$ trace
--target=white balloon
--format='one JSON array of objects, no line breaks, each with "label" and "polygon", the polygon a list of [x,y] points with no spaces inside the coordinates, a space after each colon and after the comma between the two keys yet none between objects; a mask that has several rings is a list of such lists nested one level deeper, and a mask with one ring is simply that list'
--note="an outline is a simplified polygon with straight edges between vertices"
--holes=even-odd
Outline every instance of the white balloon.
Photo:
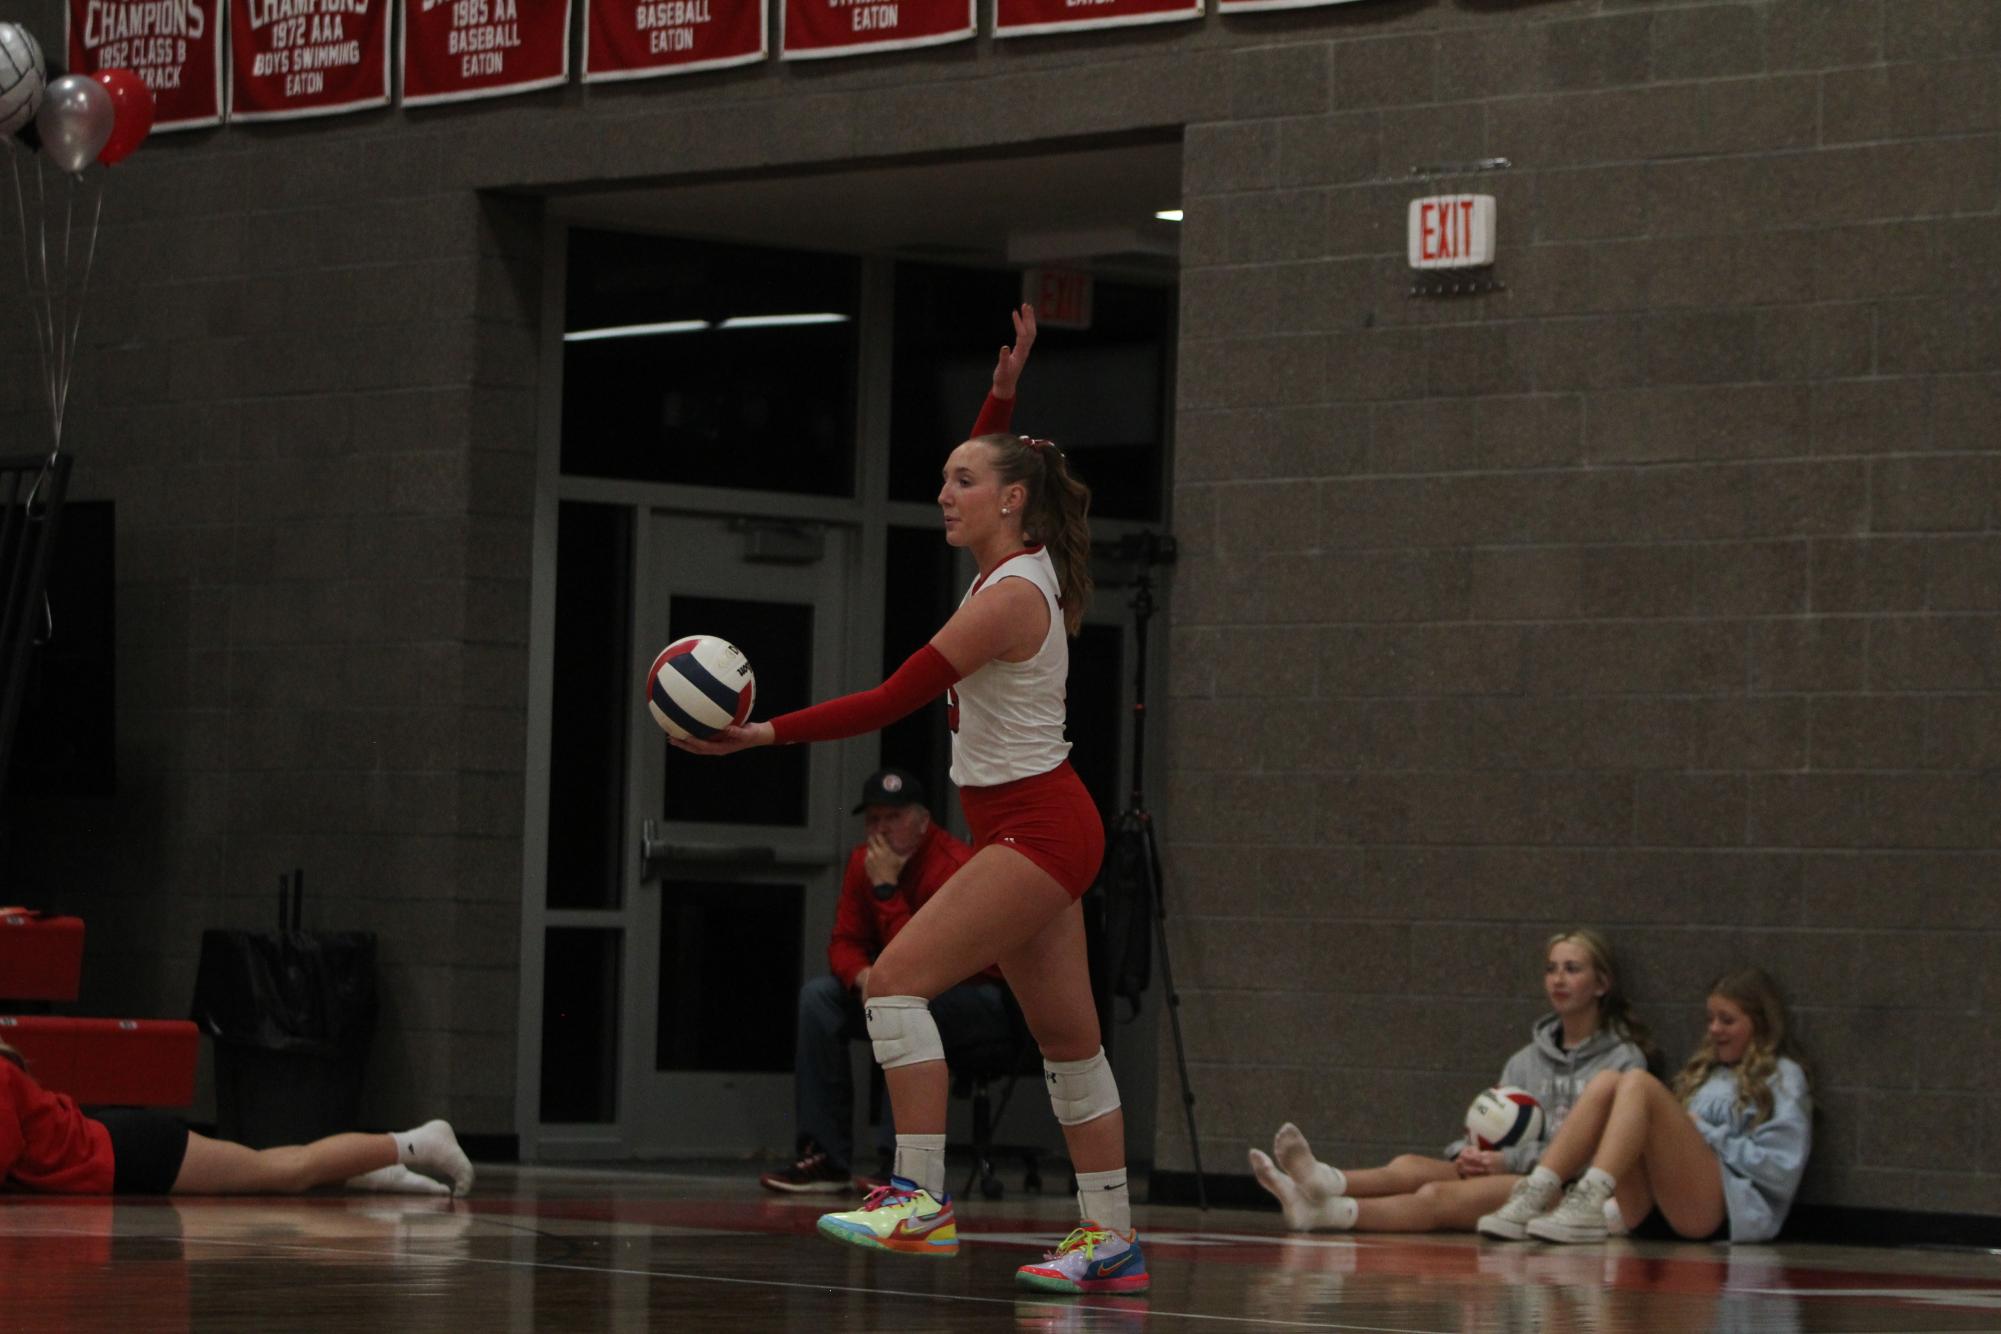
[{"label": "white balloon", "polygon": [[107,90],[93,78],[70,73],[50,83],[35,121],[44,153],[64,172],[77,176],[97,157],[110,136],[115,124],[115,107]]},{"label": "white balloon", "polygon": [[0,21],[0,137],[11,136],[35,117],[44,97],[46,78],[45,59],[36,39],[22,25]]}]

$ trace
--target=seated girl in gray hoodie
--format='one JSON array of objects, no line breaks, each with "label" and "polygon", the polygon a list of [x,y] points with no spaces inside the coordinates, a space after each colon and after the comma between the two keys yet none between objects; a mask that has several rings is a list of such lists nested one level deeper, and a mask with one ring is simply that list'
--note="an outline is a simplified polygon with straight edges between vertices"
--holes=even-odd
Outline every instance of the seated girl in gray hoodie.
[{"label": "seated girl in gray hoodie", "polygon": [[1811,1147],[1812,1104],[1806,1074],[1793,1049],[1782,999],[1770,978],[1757,968],[1743,968],[1720,978],[1708,992],[1705,1040],[1669,1088],[1643,1071],[1594,1078],[1533,1172],[1516,1183],[1506,1204],[1477,1223],[1480,1233],[1507,1239],[1589,1242],[1657,1221],[1674,1237],[1759,1242],[1777,1235],[1797,1191]]},{"label": "seated girl in gray hoodie", "polygon": [[1603,1072],[1644,1071],[1654,1053],[1646,1029],[1634,1020],[1620,987],[1610,944],[1596,930],[1580,928],[1553,935],[1545,946],[1543,984],[1552,1012],[1535,1022],[1530,1042],[1508,1059],[1497,1082],[1533,1093],[1544,1108],[1544,1138],[1499,1150],[1481,1150],[1462,1137],[1446,1147],[1442,1158],[1404,1154],[1382,1167],[1343,1171],[1316,1160],[1304,1136],[1292,1122],[1278,1128],[1272,1156],[1251,1149],[1249,1163],[1259,1183],[1279,1200],[1289,1228],[1296,1230],[1432,1231],[1470,1229],[1483,1214],[1504,1204],[1517,1181],[1535,1162],[1592,1077]]}]

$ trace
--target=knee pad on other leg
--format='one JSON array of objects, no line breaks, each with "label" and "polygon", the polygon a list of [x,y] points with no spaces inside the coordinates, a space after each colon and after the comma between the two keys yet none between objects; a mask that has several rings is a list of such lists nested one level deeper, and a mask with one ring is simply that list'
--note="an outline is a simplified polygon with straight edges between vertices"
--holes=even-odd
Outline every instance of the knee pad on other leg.
[{"label": "knee pad on other leg", "polygon": [[864,1002],[865,1019],[877,1061],[885,1070],[928,1061],[944,1061],[945,1053],[937,1025],[924,998],[909,996],[872,997]]},{"label": "knee pad on other leg", "polygon": [[1082,1061],[1066,1062],[1044,1061],[1052,1106],[1059,1123],[1065,1126],[1082,1124],[1118,1110],[1121,1104],[1114,1075],[1102,1047],[1093,1056]]}]

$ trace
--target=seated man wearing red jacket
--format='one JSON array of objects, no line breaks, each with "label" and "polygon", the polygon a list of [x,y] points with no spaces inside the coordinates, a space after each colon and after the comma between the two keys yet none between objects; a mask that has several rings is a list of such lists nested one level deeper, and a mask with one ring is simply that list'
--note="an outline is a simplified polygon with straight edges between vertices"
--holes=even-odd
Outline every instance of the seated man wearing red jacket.
[{"label": "seated man wearing red jacket", "polygon": [[[869,776],[855,812],[864,815],[865,840],[850,853],[828,951],[831,972],[808,980],[799,993],[795,1095],[799,1159],[789,1168],[764,1174],[760,1182],[769,1189],[788,1192],[842,1193],[853,1189],[855,1176],[851,1169],[853,1094],[849,1042],[869,1040],[860,1000],[870,967],[889,941],[971,855],[969,847],[932,821],[919,781],[904,771],[887,767]],[[1011,1028],[999,972],[991,968],[932,999],[931,1006],[950,1063],[954,1052],[970,1045],[1007,1040]],[[886,1163],[893,1140],[893,1125],[886,1108],[880,1124],[878,1155]]]}]

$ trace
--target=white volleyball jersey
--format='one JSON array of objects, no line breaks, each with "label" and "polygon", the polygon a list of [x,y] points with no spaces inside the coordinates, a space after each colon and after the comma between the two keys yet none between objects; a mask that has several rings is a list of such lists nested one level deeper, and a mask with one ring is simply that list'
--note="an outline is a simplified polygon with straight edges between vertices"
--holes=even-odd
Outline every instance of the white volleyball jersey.
[{"label": "white volleyball jersey", "polygon": [[993,659],[952,687],[947,696],[952,746],[951,779],[960,787],[988,787],[1048,772],[1063,763],[1072,747],[1065,737],[1068,644],[1059,596],[1059,577],[1045,548],[1036,545],[1006,559],[987,576],[976,578],[961,606],[989,582],[1018,577],[1033,583],[1043,593],[1051,619],[1046,637],[1034,656],[1020,663]]}]

